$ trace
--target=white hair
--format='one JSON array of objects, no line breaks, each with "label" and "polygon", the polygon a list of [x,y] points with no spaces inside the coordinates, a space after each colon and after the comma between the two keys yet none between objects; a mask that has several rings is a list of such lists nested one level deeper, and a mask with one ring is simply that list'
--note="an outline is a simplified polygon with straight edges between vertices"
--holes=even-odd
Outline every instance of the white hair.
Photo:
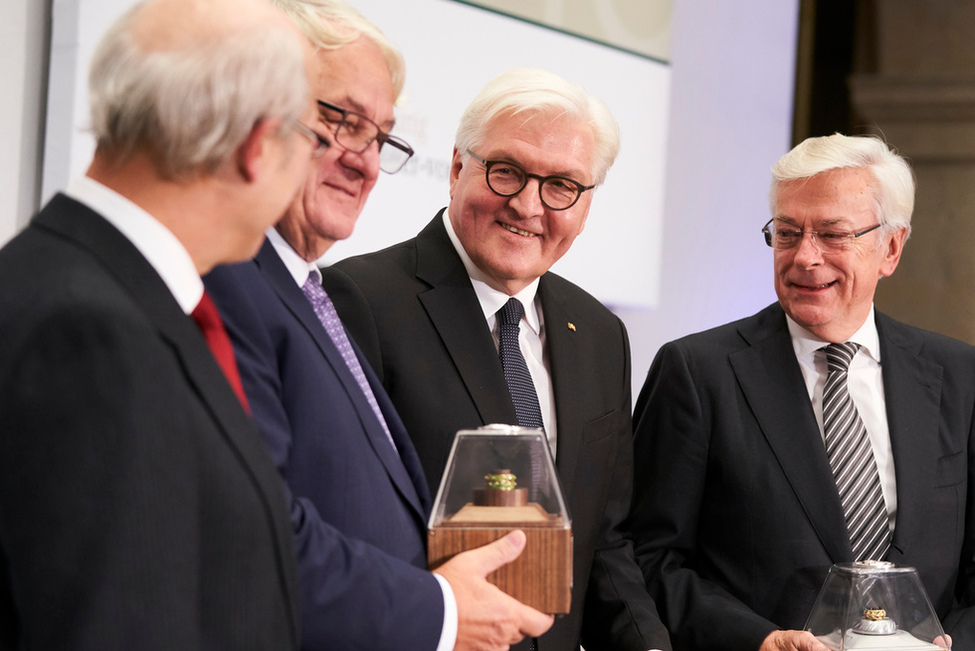
[{"label": "white hair", "polygon": [[838,133],[830,136],[808,138],[782,157],[772,168],[772,181],[770,191],[770,207],[775,217],[777,188],[780,182],[810,178],[821,173],[838,169],[868,169],[876,181],[873,188],[876,217],[887,233],[904,228],[910,236],[915,190],[915,180],[912,170],[904,158],[893,151],[880,139],[872,136],[847,136]]},{"label": "white hair", "polygon": [[271,116],[283,119],[282,131],[301,116],[308,106],[308,84],[302,42],[285,24],[275,23],[217,33],[204,41],[187,42],[168,48],[147,48],[138,43],[132,32],[135,21],[146,2],[133,6],[108,31],[94,52],[89,79],[92,127],[99,149],[126,156],[140,150],[148,153],[163,177],[174,178],[200,171],[211,174],[247,139],[256,123]]},{"label": "white hair", "polygon": [[270,0],[272,4],[285,12],[316,47],[324,49],[338,49],[355,41],[361,36],[367,38],[377,45],[387,65],[392,79],[395,99],[400,96],[405,82],[405,65],[402,55],[383,33],[356,10],[341,0]]},{"label": "white hair", "polygon": [[480,91],[462,115],[455,139],[455,148],[466,158],[468,149],[475,149],[483,144],[485,135],[492,121],[499,117],[523,116],[528,120],[538,118],[550,119],[566,116],[577,118],[588,124],[594,137],[594,145],[591,171],[594,185],[602,184],[618,153],[620,144],[619,127],[605,103],[587,93],[583,87],[544,70],[531,68],[519,68],[504,72],[494,78]]}]

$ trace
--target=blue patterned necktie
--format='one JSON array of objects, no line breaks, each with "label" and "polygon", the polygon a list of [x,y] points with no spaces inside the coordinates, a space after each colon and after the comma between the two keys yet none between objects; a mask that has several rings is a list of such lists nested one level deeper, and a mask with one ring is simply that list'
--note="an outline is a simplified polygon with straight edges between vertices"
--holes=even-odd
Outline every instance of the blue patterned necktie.
[{"label": "blue patterned necktie", "polygon": [[[520,322],[524,312],[523,304],[512,296],[496,314],[499,325],[499,354],[505,378],[511,395],[519,425],[523,427],[536,428],[544,427],[534,383],[521,350],[519,340]],[[541,477],[540,460],[533,455],[531,461],[534,488],[538,481],[534,478]],[[530,651],[538,651],[537,639],[532,638],[530,646]]]},{"label": "blue patterned necktie", "polygon": [[850,538],[854,560],[858,561],[866,559],[883,560],[890,545],[892,535],[876,462],[866,429],[848,390],[848,374],[850,363],[859,348],[858,344],[848,342],[841,344],[831,344],[823,348],[827,357],[828,371],[823,400],[823,413],[826,450],[839,494]]},{"label": "blue patterned necktie", "polygon": [[396,448],[385,419],[374,394],[348,338],[346,332],[330,298],[315,276],[311,273],[302,287],[302,291],[310,302],[316,315],[339,352],[366,398],[369,405],[379,421],[390,443]]},{"label": "blue patterned necktie", "polygon": [[519,340],[520,321],[524,312],[523,306],[519,300],[513,297],[496,313],[499,324],[499,354],[504,374],[513,402],[519,426],[533,428],[544,428],[536,391],[533,381],[520,347]]}]

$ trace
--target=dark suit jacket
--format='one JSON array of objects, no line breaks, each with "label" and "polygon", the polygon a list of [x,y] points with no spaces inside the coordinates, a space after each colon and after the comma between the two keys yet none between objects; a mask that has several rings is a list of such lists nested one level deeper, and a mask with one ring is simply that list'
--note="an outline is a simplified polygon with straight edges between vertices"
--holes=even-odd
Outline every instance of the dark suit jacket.
[{"label": "dark suit jacket", "polygon": [[291,535],[280,477],[195,324],[180,308],[164,282],[130,242],[98,214],[60,194],[0,254],[0,649],[278,649],[298,648],[298,613]]},{"label": "dark suit jacket", "polygon": [[[557,416],[557,467],[572,521],[574,541],[574,582],[571,614],[557,620],[550,632],[538,640],[541,651],[577,648],[581,634],[586,650],[669,648],[669,642],[644,587],[629,544],[615,529],[629,505],[632,470],[629,349],[624,325],[589,294],[550,272],[542,277],[538,290],[544,315]],[[451,245],[439,214],[416,238],[380,252],[342,261],[329,271],[325,282],[348,327],[370,355],[418,450],[432,490],[436,490],[456,431],[492,423],[517,423],[515,413],[494,344],[464,265]]]},{"label": "dark suit jacket", "polygon": [[400,453],[391,445],[363,393],[303,293],[268,240],[254,261],[216,269],[204,279],[231,334],[252,412],[274,460],[289,487],[303,607],[303,649],[435,649],[443,625],[443,596],[436,579],[426,570],[425,533],[430,500],[416,454],[400,420],[367,362],[362,364]]},{"label": "dark suit jacket", "polygon": [[[822,440],[781,309],[777,303],[750,318],[669,343],[659,351],[636,407],[636,459],[640,470],[634,493],[633,522],[641,566],[674,639],[675,649],[753,651],[774,628],[802,630],[831,564],[852,561],[848,534]],[[915,567],[957,650],[975,648],[972,611],[975,531],[973,419],[975,404],[975,349],[951,339],[912,328],[877,313],[883,381],[896,478],[898,509],[889,562]]]}]

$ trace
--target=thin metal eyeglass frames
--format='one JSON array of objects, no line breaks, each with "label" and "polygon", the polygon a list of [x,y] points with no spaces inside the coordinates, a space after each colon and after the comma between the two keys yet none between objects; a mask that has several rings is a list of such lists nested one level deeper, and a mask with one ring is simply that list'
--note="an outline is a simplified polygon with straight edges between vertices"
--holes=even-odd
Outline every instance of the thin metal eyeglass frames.
[{"label": "thin metal eyeglass frames", "polygon": [[327,150],[330,145],[327,139],[323,137],[310,128],[299,121],[295,121],[292,125],[299,134],[310,140],[313,145],[311,156],[314,158],[320,157]]},{"label": "thin metal eyeglass frames", "polygon": [[776,250],[788,250],[799,246],[805,234],[809,234],[821,252],[826,253],[841,253],[849,249],[855,240],[881,227],[880,223],[858,232],[853,232],[838,230],[805,230],[776,224],[773,217],[762,229],[766,244]]},{"label": "thin metal eyeglass frames", "polygon": [[361,114],[322,100],[318,100],[319,111],[326,124],[334,128],[333,133],[336,142],[344,148],[354,153],[363,153],[375,140],[378,144],[380,155],[380,169],[390,174],[400,171],[414,153],[412,147],[403,140],[384,131],[371,119]]}]

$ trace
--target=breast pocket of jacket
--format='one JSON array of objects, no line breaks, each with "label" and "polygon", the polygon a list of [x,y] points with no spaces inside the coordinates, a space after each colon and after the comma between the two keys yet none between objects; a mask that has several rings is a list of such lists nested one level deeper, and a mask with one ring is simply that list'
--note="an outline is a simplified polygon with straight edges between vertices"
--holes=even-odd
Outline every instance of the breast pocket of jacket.
[{"label": "breast pocket of jacket", "polygon": [[629,415],[620,410],[615,410],[595,419],[591,420],[584,424],[582,432],[583,442],[588,445],[610,436],[620,436],[627,428],[629,420]]}]

